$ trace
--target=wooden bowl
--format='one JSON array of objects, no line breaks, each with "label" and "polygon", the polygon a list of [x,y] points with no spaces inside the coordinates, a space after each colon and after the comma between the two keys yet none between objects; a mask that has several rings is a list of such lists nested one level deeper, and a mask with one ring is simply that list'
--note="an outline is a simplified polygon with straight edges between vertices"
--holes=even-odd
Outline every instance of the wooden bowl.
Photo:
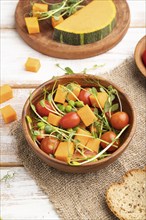
[{"label": "wooden bowl", "polygon": [[81,86],[86,87],[97,86],[97,81],[99,81],[101,85],[105,86],[106,87],[110,85],[111,85],[116,89],[118,90],[122,103],[123,107],[123,111],[127,112],[130,117],[130,125],[121,137],[121,146],[113,153],[108,157],[99,161],[86,164],[78,166],[73,166],[69,165],[64,162],[63,162],[51,157],[42,151],[33,141],[30,135],[29,129],[26,120],[26,115],[30,115],[31,112],[29,98],[28,99],[25,104],[23,109],[22,118],[22,123],[24,135],[29,145],[39,158],[40,158],[50,166],[62,171],[66,172],[75,173],[83,173],[95,171],[105,167],[115,161],[123,152],[126,149],[134,134],[136,125],[136,118],[134,109],[131,102],[127,96],[119,87],[115,85],[111,82],[103,78],[97,76],[81,74],[75,74],[71,75],[65,75],[56,79],[53,79],[48,81],[44,83],[34,90],[34,91],[31,96],[32,98],[32,102],[35,102],[41,98],[44,86],[47,90],[51,90],[53,86],[55,81],[57,80],[57,84],[56,86],[59,84],[66,84],[74,81],[75,82],[79,83]]},{"label": "wooden bowl", "polygon": [[143,75],[145,78],[146,76],[146,68],[143,63],[142,60],[142,55],[144,51],[145,49],[146,51],[146,36],[144,36],[138,43],[135,49],[134,56],[136,64],[138,68]]}]

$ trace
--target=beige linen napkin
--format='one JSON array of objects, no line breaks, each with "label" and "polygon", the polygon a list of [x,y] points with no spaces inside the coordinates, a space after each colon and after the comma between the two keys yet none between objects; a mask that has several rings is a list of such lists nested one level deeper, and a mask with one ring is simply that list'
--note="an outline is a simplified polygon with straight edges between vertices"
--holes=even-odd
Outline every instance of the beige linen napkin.
[{"label": "beige linen napkin", "polygon": [[146,159],[146,152],[145,148],[146,142],[146,92],[146,80],[140,73],[135,65],[133,58],[132,58],[125,61],[110,73],[103,74],[103,77],[111,80],[123,89],[128,95],[132,101],[137,111],[137,128],[133,139],[126,150],[119,159],[107,167],[97,172],[85,174],[69,174],[61,172],[49,167],[44,163],[35,155],[27,144],[23,135],[21,126],[21,122],[17,122],[13,127],[12,131],[16,138],[16,142],[18,149],[18,154],[27,170],[33,179],[35,179],[38,185],[48,196],[61,219],[66,220],[116,220],[117,218],[111,213],[106,204],[105,197],[105,193],[110,184],[114,182],[119,181],[121,176],[127,171],[132,168],[137,168],[144,167]]}]

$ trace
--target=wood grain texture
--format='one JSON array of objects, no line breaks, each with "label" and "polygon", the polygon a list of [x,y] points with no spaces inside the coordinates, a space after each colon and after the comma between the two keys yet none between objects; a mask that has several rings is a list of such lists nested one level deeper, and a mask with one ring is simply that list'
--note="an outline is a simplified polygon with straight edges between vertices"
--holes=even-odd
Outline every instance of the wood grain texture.
[{"label": "wood grain texture", "polygon": [[1,209],[0,216],[4,220],[55,220],[59,220],[59,218],[54,209],[51,203],[52,202],[49,202],[48,198],[43,192],[36,184],[27,171],[22,167],[9,167],[5,168],[0,168],[0,175],[2,179],[7,173],[11,174],[15,173],[14,178],[11,179],[6,182],[4,182],[4,181],[0,183],[1,193]]},{"label": "wood grain texture", "polygon": [[67,59],[78,59],[90,57],[98,55],[103,53],[114,47],[119,41],[123,38],[127,31],[130,23],[130,13],[128,5],[126,1],[126,0],[121,1],[117,0],[113,0],[116,6],[117,12],[116,25],[112,32],[106,37],[100,41],[90,44],[79,46],[75,46],[71,45],[63,44],[56,42],[52,39],[53,31],[48,21],[43,21],[40,26],[41,30],[42,31],[38,34],[34,34],[32,35],[28,34],[25,23],[24,19],[25,13],[26,15],[30,11],[30,7],[29,0],[23,1],[24,0],[19,0],[19,2],[17,6],[15,14],[16,22],[16,27],[17,31],[25,42],[31,47],[36,50],[44,54],[49,56]]},{"label": "wood grain texture", "polygon": [[[86,72],[93,74],[100,75],[104,72],[109,71],[116,67],[128,57],[133,55],[137,43],[145,34],[145,28],[129,28],[127,33],[121,41],[113,48],[107,52],[95,57],[85,59],[81,60],[80,59],[76,60],[68,60],[50,57],[44,55],[34,50],[25,43],[19,36],[15,30],[11,29],[5,29],[1,30],[1,52],[3,55],[1,58],[1,81],[4,85],[4,83],[8,83],[13,86],[18,88],[25,87],[34,87],[50,79],[54,76],[60,76],[65,73],[55,65],[59,63],[63,68],[68,66],[76,72],[81,72],[85,68],[90,69]],[[25,71],[24,67],[27,57],[31,57],[39,59],[41,63],[41,67],[39,71],[35,73]],[[105,65],[96,69],[91,69],[95,64],[98,65],[104,64]]]},{"label": "wood grain texture", "polygon": [[[17,152],[16,141],[14,137],[11,133],[11,128],[15,122],[9,124],[5,124],[2,118],[1,113],[0,115],[0,142],[1,146],[0,151],[1,158],[0,159],[0,166],[21,166],[22,164],[20,161],[20,160],[17,155]],[[34,90],[32,89],[13,89],[13,93],[14,97],[6,102],[0,105],[0,108],[10,104],[16,111],[17,115],[17,119],[20,120],[21,118],[22,113],[22,109],[26,100],[29,96],[29,94]]]}]

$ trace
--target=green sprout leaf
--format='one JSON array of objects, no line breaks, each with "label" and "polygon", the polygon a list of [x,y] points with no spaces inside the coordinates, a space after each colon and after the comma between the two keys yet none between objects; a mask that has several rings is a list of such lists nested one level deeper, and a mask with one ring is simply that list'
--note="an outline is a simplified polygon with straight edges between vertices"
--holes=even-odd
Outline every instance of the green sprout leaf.
[{"label": "green sprout leaf", "polygon": [[109,110],[111,107],[111,105],[109,101],[107,99],[106,103],[105,101],[104,112],[109,112]]},{"label": "green sprout leaf", "polygon": [[66,75],[74,74],[74,71],[69,67],[65,67],[66,74],[65,72]]},{"label": "green sprout leaf", "polygon": [[43,107],[45,107],[45,103],[44,99],[40,101],[40,105]]},{"label": "green sprout leaf", "polygon": [[7,171],[7,174],[3,176],[0,180],[0,182],[2,182],[6,183],[9,188],[10,186],[10,181],[13,180],[16,174],[15,172]]},{"label": "green sprout leaf", "polygon": [[111,111],[115,111],[118,110],[119,106],[117,102],[116,104],[112,105],[111,110]]}]

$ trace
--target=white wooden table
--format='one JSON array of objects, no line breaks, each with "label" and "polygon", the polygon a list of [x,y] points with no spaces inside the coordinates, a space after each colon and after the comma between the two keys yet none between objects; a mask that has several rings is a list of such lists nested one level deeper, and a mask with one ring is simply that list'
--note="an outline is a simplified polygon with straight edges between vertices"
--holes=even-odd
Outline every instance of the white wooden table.
[{"label": "white wooden table", "polygon": [[[106,64],[104,66],[93,71],[88,71],[88,73],[101,74],[105,71],[109,71],[120,64],[124,60],[130,56],[133,56],[134,50],[137,43],[146,33],[145,10],[146,5],[145,0],[128,0],[131,13],[131,22],[130,27],[126,35],[120,43],[112,49],[106,53],[95,57],[81,60],[66,60],[48,57],[37,52],[32,49],[20,38],[15,29],[14,13],[18,0],[0,0],[1,8],[1,84],[7,83],[13,87],[14,94],[14,98],[2,104],[1,107],[10,104],[17,110],[18,119],[20,119],[23,105],[29,94],[36,86],[45,81],[50,79],[53,76],[61,75],[64,73],[54,65],[58,63],[63,67],[70,66],[75,72],[79,72],[86,68],[90,68],[94,65]],[[8,173],[12,175],[15,171],[15,176],[6,183],[1,182],[1,203],[0,216],[4,220],[32,220],[36,219],[40,220],[44,219],[48,220],[59,219],[48,198],[37,186],[34,180],[29,175],[22,165],[16,153],[14,137],[10,135],[10,125],[5,125],[1,117],[0,120],[1,166],[1,179]],[[25,72],[24,67],[24,63],[28,57],[40,58],[41,68],[38,73]]]}]

